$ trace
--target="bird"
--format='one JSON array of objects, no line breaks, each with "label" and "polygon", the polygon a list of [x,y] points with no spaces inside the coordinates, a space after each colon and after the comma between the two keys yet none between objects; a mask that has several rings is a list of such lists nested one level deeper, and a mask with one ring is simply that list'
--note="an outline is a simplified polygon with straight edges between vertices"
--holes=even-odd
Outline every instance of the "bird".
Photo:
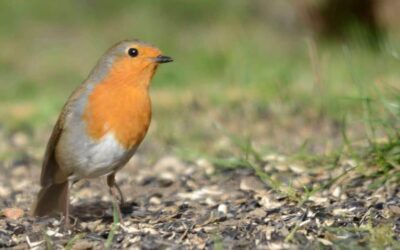
[{"label": "bird", "polygon": [[[171,57],[162,54],[158,48],[139,40],[124,40],[116,44],[106,51],[80,86],[75,89],[65,103],[55,124],[48,142],[43,159],[40,180],[41,187],[31,209],[31,215],[36,216],[43,216],[55,213],[63,213],[66,227],[69,227],[70,207],[70,190],[72,185],[79,180],[106,176],[108,188],[113,201],[124,202],[124,197],[115,179],[115,175],[132,157],[144,138],[151,122],[152,109],[149,89],[151,81],[159,65],[174,61]],[[122,219],[121,212],[119,206],[114,206],[118,208],[118,216]]]}]

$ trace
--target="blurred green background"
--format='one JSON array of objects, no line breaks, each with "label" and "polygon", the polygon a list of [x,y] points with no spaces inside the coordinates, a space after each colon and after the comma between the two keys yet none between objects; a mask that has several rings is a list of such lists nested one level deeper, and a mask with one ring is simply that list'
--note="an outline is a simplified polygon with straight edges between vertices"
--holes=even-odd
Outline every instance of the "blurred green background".
[{"label": "blurred green background", "polygon": [[[175,59],[174,63],[161,67],[153,82],[152,89],[155,115],[152,130],[154,140],[159,139],[169,145],[193,145],[205,149],[209,148],[209,142],[215,140],[214,123],[219,124],[233,132],[247,135],[275,143],[267,131],[275,131],[270,126],[283,126],[293,133],[308,123],[303,121],[297,124],[296,117],[323,118],[332,123],[339,122],[346,116],[356,121],[363,113],[359,98],[368,95],[377,98],[382,89],[399,89],[400,69],[399,19],[395,14],[400,8],[396,1],[381,1],[379,5],[369,6],[373,11],[373,24],[358,20],[342,6],[337,13],[327,13],[327,1],[285,1],[213,0],[191,1],[180,0],[128,1],[81,0],[63,1],[0,1],[0,128],[8,134],[23,131],[33,134],[40,130],[47,135],[61,108],[72,90],[82,82],[105,50],[119,40],[137,38],[153,44]],[[39,137],[40,144],[44,142],[46,137]],[[335,18],[323,18],[330,15]]]}]

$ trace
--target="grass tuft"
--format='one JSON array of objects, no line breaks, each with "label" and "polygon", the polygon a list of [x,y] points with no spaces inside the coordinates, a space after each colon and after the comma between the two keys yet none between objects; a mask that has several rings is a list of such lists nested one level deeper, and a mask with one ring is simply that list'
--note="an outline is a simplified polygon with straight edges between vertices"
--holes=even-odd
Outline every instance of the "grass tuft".
[{"label": "grass tuft", "polygon": [[112,202],[113,206],[113,223],[112,225],[106,241],[105,244],[105,249],[111,249],[114,237],[119,227],[119,223],[120,223],[119,219],[118,210],[117,206],[118,206],[117,202],[115,200]]},{"label": "grass tuft", "polygon": [[67,245],[65,246],[65,250],[71,250],[77,241],[85,237],[87,235],[84,233],[80,233],[82,234],[76,234],[72,239],[68,241]]}]

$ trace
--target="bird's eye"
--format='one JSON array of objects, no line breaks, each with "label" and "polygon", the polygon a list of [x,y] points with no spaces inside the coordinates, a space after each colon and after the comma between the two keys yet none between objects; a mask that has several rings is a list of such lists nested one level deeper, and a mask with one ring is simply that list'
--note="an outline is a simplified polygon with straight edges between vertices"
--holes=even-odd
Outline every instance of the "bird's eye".
[{"label": "bird's eye", "polygon": [[135,57],[139,54],[137,49],[135,48],[130,48],[128,51],[129,56],[134,57]]}]

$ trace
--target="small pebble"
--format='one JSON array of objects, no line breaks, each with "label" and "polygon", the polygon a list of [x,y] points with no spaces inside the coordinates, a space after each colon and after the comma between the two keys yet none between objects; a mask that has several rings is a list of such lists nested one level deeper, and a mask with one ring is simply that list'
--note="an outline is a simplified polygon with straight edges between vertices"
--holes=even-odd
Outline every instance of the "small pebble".
[{"label": "small pebble", "polygon": [[221,204],[218,206],[218,210],[217,208],[218,212],[219,212],[225,215],[227,214],[228,208],[226,204]]},{"label": "small pebble", "polygon": [[149,203],[154,205],[158,205],[162,203],[161,202],[160,198],[159,198],[155,196],[154,196],[150,198]]}]

